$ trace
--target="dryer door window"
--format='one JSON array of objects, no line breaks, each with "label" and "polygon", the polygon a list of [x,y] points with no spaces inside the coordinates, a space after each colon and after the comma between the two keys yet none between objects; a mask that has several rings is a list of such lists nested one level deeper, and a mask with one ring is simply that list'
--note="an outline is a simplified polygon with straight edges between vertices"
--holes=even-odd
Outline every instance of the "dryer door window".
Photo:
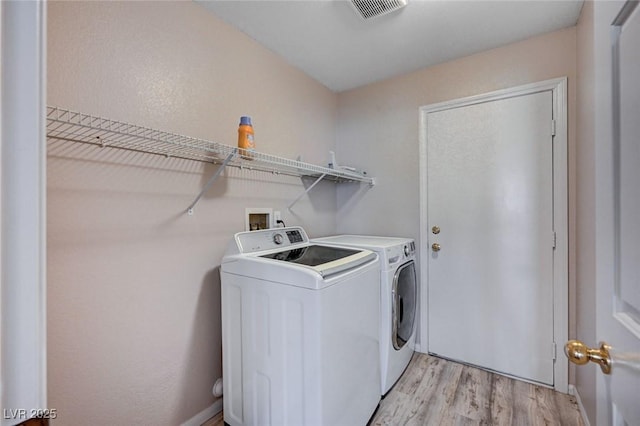
[{"label": "dryer door window", "polygon": [[392,342],[395,349],[398,350],[402,348],[412,336],[414,329],[417,293],[415,266],[414,261],[410,261],[399,267],[394,277],[392,292]]}]

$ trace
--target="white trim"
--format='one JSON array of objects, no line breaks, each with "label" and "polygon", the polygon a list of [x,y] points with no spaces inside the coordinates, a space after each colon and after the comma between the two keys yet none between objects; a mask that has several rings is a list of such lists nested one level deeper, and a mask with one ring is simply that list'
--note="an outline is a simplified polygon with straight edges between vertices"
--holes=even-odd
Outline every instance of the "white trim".
[{"label": "white trim", "polygon": [[[427,115],[434,112],[551,90],[553,99],[553,117],[556,121],[556,133],[553,140],[554,206],[554,226],[557,237],[554,255],[554,337],[557,344],[562,345],[568,338],[568,202],[567,107],[567,78],[563,77],[473,96],[419,107],[419,114],[420,210],[420,276],[421,280],[420,307],[420,337],[418,346],[424,352],[428,352],[428,333],[426,308],[428,304],[428,248],[427,169]],[[558,355],[554,367],[554,389],[567,394],[568,386],[568,362]]]},{"label": "white trim", "polygon": [[[46,149],[45,126],[46,91],[46,2],[1,2],[2,14],[2,49],[0,53],[2,66],[2,96],[1,100],[2,128],[2,191],[2,251],[2,309],[0,322],[2,327],[2,360],[0,375],[2,380],[1,407],[28,410],[49,408],[47,403],[46,316]],[[22,422],[27,418],[6,419],[4,415],[1,424],[7,426]]]},{"label": "white trim", "polygon": [[223,410],[223,398],[219,398],[210,406],[206,408],[188,420],[181,424],[181,426],[200,426],[212,418]]},{"label": "white trim", "polygon": [[429,252],[428,245],[429,237],[427,211],[427,179],[428,175],[427,170],[427,138],[426,134],[427,124],[427,111],[422,106],[419,110],[419,205],[420,212],[419,245],[419,266],[420,274],[419,297],[420,302],[418,331],[420,335],[416,337],[416,350],[423,353],[428,353],[428,315],[427,310],[429,300],[428,295],[428,260]]},{"label": "white trim", "polygon": [[[567,77],[563,77],[535,83],[528,84],[511,88],[504,89],[482,94],[427,105],[419,108],[420,114],[440,111],[499,100],[515,97],[551,90],[559,89],[562,84],[566,85]],[[566,127],[566,119],[565,121],[565,129]],[[557,131],[560,131],[560,126]]]},{"label": "white trim", "polygon": [[[553,146],[554,170],[554,230],[556,234],[556,247],[554,253],[554,338],[557,346],[562,347],[568,339],[569,319],[569,289],[568,278],[569,274],[568,205],[568,137],[567,78],[548,81],[552,88],[554,107],[554,118],[556,122],[556,133]],[[568,393],[568,360],[557,354],[554,366],[554,389],[564,393]]]},{"label": "white trim", "polygon": [[568,389],[568,393],[576,398],[576,402],[577,402],[580,414],[584,424],[584,426],[590,426],[589,418],[588,417],[580,396],[577,389],[574,385],[569,385]]},{"label": "white trim", "polygon": [[4,339],[3,326],[3,316],[2,299],[3,287],[4,287],[2,275],[4,260],[3,250],[4,242],[4,235],[3,231],[4,215],[3,200],[4,196],[2,162],[3,164],[3,126],[3,107],[4,101],[2,97],[3,71],[4,67],[2,61],[4,55],[3,50],[3,41],[4,37],[2,27],[4,7],[0,1],[0,407],[5,407],[2,388],[2,383],[4,383],[3,374],[3,343]]},{"label": "white trim", "polygon": [[2,294],[4,280],[2,277],[4,258],[3,254],[4,238],[3,230],[4,216],[3,200],[4,194],[2,173],[3,153],[3,129],[2,125],[3,119],[3,107],[4,101],[2,97],[3,71],[4,66],[2,62],[3,54],[3,34],[2,27],[4,8],[2,3],[0,3],[0,406],[4,408],[4,400],[2,394],[2,383],[4,383],[2,371],[3,359],[3,323]]}]

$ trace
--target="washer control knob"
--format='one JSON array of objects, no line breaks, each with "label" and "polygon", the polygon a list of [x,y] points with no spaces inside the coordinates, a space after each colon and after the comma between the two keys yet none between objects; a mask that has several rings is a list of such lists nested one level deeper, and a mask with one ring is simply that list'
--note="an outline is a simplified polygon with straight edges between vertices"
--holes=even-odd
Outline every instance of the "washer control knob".
[{"label": "washer control knob", "polygon": [[405,245],[404,248],[404,253],[405,257],[407,257],[411,254],[410,249],[408,245]]},{"label": "washer control knob", "polygon": [[275,244],[279,245],[283,243],[283,238],[282,234],[278,233],[273,236],[273,240]]}]

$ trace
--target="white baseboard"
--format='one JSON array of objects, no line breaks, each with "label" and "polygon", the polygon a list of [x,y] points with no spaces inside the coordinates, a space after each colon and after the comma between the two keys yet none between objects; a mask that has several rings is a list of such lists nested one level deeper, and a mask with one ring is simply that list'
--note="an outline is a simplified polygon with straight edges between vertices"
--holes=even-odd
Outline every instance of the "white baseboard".
[{"label": "white baseboard", "polygon": [[181,426],[200,426],[208,420],[223,410],[223,399],[219,398],[210,406],[206,408],[187,421],[181,424]]},{"label": "white baseboard", "polygon": [[574,396],[576,399],[583,422],[585,426],[590,426],[590,423],[582,402],[581,398],[576,387],[573,385],[569,385],[568,390],[570,395]]}]

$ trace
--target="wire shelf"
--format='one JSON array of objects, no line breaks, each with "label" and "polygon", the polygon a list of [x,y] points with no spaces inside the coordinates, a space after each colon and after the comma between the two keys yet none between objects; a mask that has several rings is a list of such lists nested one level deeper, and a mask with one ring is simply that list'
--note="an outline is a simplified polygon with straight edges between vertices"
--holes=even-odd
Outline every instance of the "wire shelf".
[{"label": "wire shelf", "polygon": [[306,176],[319,177],[338,182],[361,182],[374,185],[375,179],[349,170],[329,168],[258,152],[243,152],[235,147],[214,142],[166,132],[154,129],[72,111],[56,107],[48,106],[47,111],[47,138],[65,140],[107,147],[193,160],[247,169],[301,177]]}]

